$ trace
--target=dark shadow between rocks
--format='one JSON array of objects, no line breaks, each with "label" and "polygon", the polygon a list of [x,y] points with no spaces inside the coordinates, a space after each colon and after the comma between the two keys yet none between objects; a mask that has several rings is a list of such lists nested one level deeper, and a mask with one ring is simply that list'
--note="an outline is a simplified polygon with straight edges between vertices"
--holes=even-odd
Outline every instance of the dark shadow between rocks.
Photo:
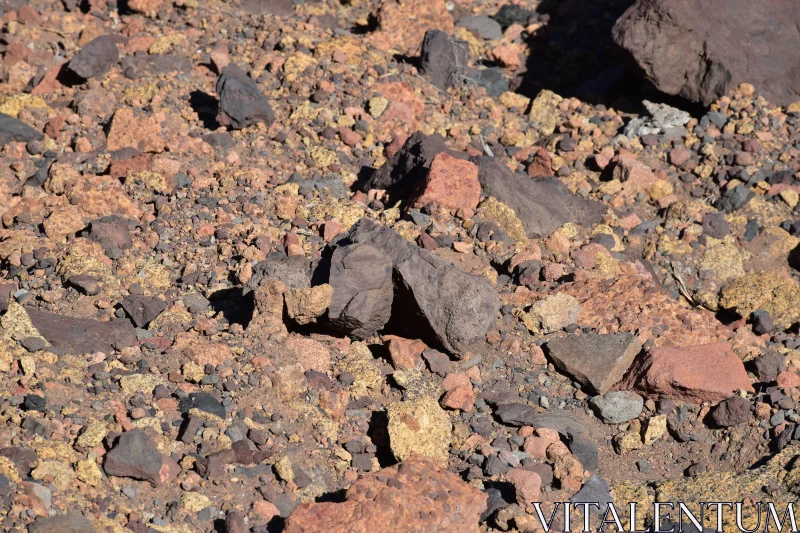
[{"label": "dark shadow between rocks", "polygon": [[56,76],[57,81],[63,85],[67,87],[74,87],[82,84],[86,82],[86,80],[82,78],[67,68],[69,62],[65,62],[65,63],[61,65],[58,72]]},{"label": "dark shadow between rocks", "polygon": [[388,429],[388,415],[386,411],[373,411],[369,421],[367,435],[377,449],[376,456],[382,469],[394,465],[397,461],[392,452],[390,447]]},{"label": "dark shadow between rocks", "polygon": [[277,515],[272,518],[266,526],[266,533],[282,533],[285,528],[285,518]]},{"label": "dark shadow between rocks", "polygon": [[321,503],[342,503],[346,501],[346,489],[341,489],[331,492],[325,493],[316,498],[314,502]]},{"label": "dark shadow between rocks", "polygon": [[530,51],[522,75],[511,81],[512,89],[533,99],[542,89],[548,89],[564,97],[574,97],[593,104],[600,104],[630,113],[646,112],[641,103],[643,99],[668,104],[695,114],[703,109],[682,98],[666,95],[657,90],[643,75],[628,53],[612,41],[612,28],[617,20],[636,0],[544,0],[535,8],[540,19],[549,17],[540,30],[528,40]]},{"label": "dark shadow between rocks", "polygon": [[231,324],[238,323],[245,329],[252,319],[255,309],[255,304],[253,294],[244,295],[241,287],[236,288],[222,289],[217,291],[210,295],[209,300],[211,306],[214,311],[222,314],[225,319]]},{"label": "dark shadow between rocks", "polygon": [[715,314],[715,318],[721,323],[726,326],[727,326],[741,319],[741,318],[735,311],[723,309],[719,309]]},{"label": "dark shadow between rocks", "polygon": [[197,113],[205,128],[210,129],[215,129],[219,126],[216,118],[219,108],[219,102],[217,98],[199,90],[193,90],[189,96],[189,104],[193,110]]}]

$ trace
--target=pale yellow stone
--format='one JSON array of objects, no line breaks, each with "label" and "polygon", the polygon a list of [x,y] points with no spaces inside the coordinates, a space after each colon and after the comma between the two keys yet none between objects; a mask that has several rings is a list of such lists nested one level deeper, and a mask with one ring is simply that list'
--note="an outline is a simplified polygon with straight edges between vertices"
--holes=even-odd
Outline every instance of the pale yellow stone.
[{"label": "pale yellow stone", "polygon": [[90,485],[95,487],[99,485],[102,479],[102,473],[95,460],[90,459],[78,461],[75,469],[78,479]]},{"label": "pale yellow stone", "polygon": [[193,492],[184,492],[181,496],[181,506],[190,513],[196,514],[211,505],[211,500],[206,496],[197,492]]},{"label": "pale yellow stone", "polygon": [[658,440],[666,433],[667,425],[667,419],[666,415],[658,415],[648,419],[647,428],[644,435],[644,444],[649,445]]},{"label": "pale yellow stone", "polygon": [[76,440],[75,444],[79,447],[84,448],[93,448],[100,445],[107,434],[108,430],[105,424],[94,420],[92,420],[86,425],[81,433]]}]

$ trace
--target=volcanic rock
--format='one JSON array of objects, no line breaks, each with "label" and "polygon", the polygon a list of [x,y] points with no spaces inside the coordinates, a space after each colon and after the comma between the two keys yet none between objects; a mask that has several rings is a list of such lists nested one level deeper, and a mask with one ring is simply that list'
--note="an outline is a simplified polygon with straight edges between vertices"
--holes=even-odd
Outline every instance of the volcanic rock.
[{"label": "volcanic rock", "polygon": [[234,64],[230,64],[222,69],[222,73],[217,81],[216,90],[219,97],[219,111],[217,117],[219,124],[237,129],[242,129],[252,124],[260,122],[270,125],[276,118],[267,98],[261,92],[258,86],[241,68]]}]

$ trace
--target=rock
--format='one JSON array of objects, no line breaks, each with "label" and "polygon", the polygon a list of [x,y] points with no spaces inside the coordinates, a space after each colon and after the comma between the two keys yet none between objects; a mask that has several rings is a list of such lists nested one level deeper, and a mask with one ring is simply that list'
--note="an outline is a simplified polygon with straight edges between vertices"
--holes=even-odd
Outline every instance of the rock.
[{"label": "rock", "polygon": [[72,73],[85,80],[102,77],[116,64],[119,59],[119,52],[115,43],[116,38],[109,35],[104,35],[94,39],[83,46],[80,50],[68,63],[67,67]]},{"label": "rock", "polygon": [[386,190],[389,194],[391,203],[409,198],[417,186],[424,181],[435,158],[438,154],[445,153],[457,159],[467,160],[466,154],[450,149],[441,135],[435,134],[427,136],[420,132],[410,135],[399,151],[382,166],[373,173],[364,186],[365,191],[372,189]]},{"label": "rock", "polygon": [[410,331],[430,344],[439,344],[452,353],[462,353],[471,343],[484,338],[497,319],[499,300],[493,288],[487,279],[466,273],[448,264],[435,255],[410,243],[394,231],[365,218],[352,227],[347,236],[348,241],[354,243],[369,243],[381,249],[392,261],[394,272],[394,302],[391,317],[397,321],[397,327]]},{"label": "rock", "polygon": [[399,464],[362,477],[348,489],[344,502],[305,503],[298,506],[286,521],[284,533],[393,533],[399,531],[435,531],[439,533],[478,533],[481,513],[486,509],[487,494],[466,483],[431,460],[417,455],[413,455]]},{"label": "rock", "polygon": [[291,0],[243,0],[239,5],[246,11],[255,15],[262,15],[267,14],[278,17],[287,17],[293,14],[295,3]]},{"label": "rock", "polygon": [[292,289],[286,292],[284,296],[286,307],[287,315],[299,325],[304,325],[316,322],[316,319],[324,315],[330,304],[333,291],[332,287],[328,284],[323,284],[308,288],[302,288]]},{"label": "rock", "polygon": [[138,116],[130,107],[123,107],[116,110],[112,118],[107,138],[106,148],[109,152],[131,147],[143,152],[150,152],[159,153],[163,151],[165,146],[165,141],[161,135],[161,125],[152,117],[146,117]]},{"label": "rock", "polygon": [[795,303],[800,295],[800,288],[795,281],[787,277],[770,272],[752,272],[740,277],[734,278],[722,287],[719,294],[719,306],[724,309],[731,309],[744,318],[748,317],[758,311],[767,312],[774,326],[783,329],[790,327],[800,319],[800,310]]},{"label": "rock", "polygon": [[96,530],[91,522],[82,515],[74,512],[69,514],[59,515],[48,517],[40,517],[31,524],[28,528],[29,533],[94,533]]},{"label": "rock", "polygon": [[43,139],[43,134],[22,121],[3,113],[0,113],[0,148],[11,142],[25,142],[38,141]]},{"label": "rock", "polygon": [[83,274],[77,274],[70,277],[67,281],[68,284],[78,289],[85,294],[91,296],[99,294],[102,290],[98,282],[98,279],[94,276]]},{"label": "rock", "polygon": [[391,258],[379,248],[368,243],[337,247],[332,254],[329,283],[333,290],[328,312],[328,316],[333,326],[358,338],[366,338],[381,330],[390,319],[393,297],[392,264]]},{"label": "rock", "polygon": [[248,295],[269,279],[281,282],[289,289],[307,288],[311,286],[311,263],[305,256],[287,256],[282,253],[273,253],[268,256],[266,260],[255,263],[252,275],[245,285],[243,293]]},{"label": "rock", "polygon": [[446,7],[446,2],[442,0],[383,0],[379,5],[375,13],[379,31],[373,35],[374,41],[382,49],[394,48],[402,53],[412,54],[417,52],[422,44],[425,33],[429,30],[440,30],[448,34],[452,33],[454,29],[453,19]]},{"label": "rock", "polygon": [[525,404],[515,403],[499,404],[493,413],[497,416],[503,424],[515,427],[529,426],[533,426],[536,415],[536,410],[532,407]]},{"label": "rock", "polygon": [[716,425],[720,427],[730,427],[746,423],[751,419],[752,404],[748,399],[735,395],[721,402],[715,407],[711,414],[711,418]]},{"label": "rock", "polygon": [[786,369],[786,361],[783,355],[773,350],[769,350],[759,357],[753,362],[754,366],[754,373],[759,382],[772,382],[776,380],[778,375]]},{"label": "rock", "polygon": [[626,126],[624,130],[624,135],[631,139],[652,134],[654,135],[661,134],[667,131],[681,128],[691,120],[691,114],[665,104],[654,103],[644,99],[643,103],[650,115],[649,117],[643,117],[632,119]]},{"label": "rock", "polygon": [[757,310],[753,312],[753,332],[758,335],[763,335],[772,331],[776,327],[768,311],[761,310]]},{"label": "rock", "polygon": [[664,435],[666,434],[667,426],[667,419],[666,415],[656,415],[658,416],[653,416],[647,420],[647,426],[643,436],[643,442],[645,445],[649,445],[658,440]]},{"label": "rock", "polygon": [[89,228],[89,238],[98,243],[103,249],[107,253],[112,250],[125,250],[132,248],[132,238],[129,229],[130,224],[136,223],[118,215],[110,215],[91,222]]},{"label": "rock", "polygon": [[[579,503],[595,503],[599,504],[599,508],[594,505],[589,505],[585,507],[589,509],[590,516],[590,520],[599,519],[602,517],[609,503],[613,503],[613,499],[611,495],[608,483],[603,479],[593,474],[583,486],[569,501],[574,504]],[[584,519],[582,510],[583,506],[575,507],[578,516],[573,519],[577,523],[582,524]]]},{"label": "rock", "polygon": [[478,156],[470,159],[479,166],[478,178],[484,194],[494,197],[510,207],[516,212],[522,222],[529,237],[546,237],[569,221],[586,226],[599,223],[605,207],[597,202],[572,195],[560,179],[552,178],[531,179],[528,175],[511,172],[501,161],[489,156]]},{"label": "rock", "polygon": [[219,97],[219,109],[217,120],[221,126],[229,126],[235,129],[242,129],[250,125],[260,122],[265,123],[268,127],[276,118],[267,98],[261,92],[258,86],[241,68],[234,64],[231,64],[222,69],[222,73],[217,81],[216,90]]},{"label": "rock", "polygon": [[415,453],[428,457],[441,465],[446,466],[448,458],[452,427],[449,416],[433,398],[422,397],[414,400],[393,402],[387,406],[388,430],[391,451],[399,461],[403,461]]},{"label": "rock", "polygon": [[598,447],[590,440],[582,436],[578,433],[567,429],[567,444],[571,453],[580,461],[585,470],[593,471],[597,469],[598,463]]},{"label": "rock", "polygon": [[754,192],[744,185],[737,185],[736,187],[726,190],[716,204],[717,209],[724,213],[730,213],[739,209],[748,203],[754,197]]},{"label": "rock", "polygon": [[121,305],[133,322],[136,327],[143,328],[146,326],[166,309],[166,304],[159,298],[133,295],[129,295],[122,299]]},{"label": "rock", "polygon": [[240,511],[232,509],[227,512],[225,520],[225,533],[247,533],[249,530],[246,523],[244,514]]},{"label": "rock", "polygon": [[532,326],[545,334],[553,333],[577,322],[580,314],[580,308],[574,297],[561,293],[549,295],[533,304],[527,315],[533,320]]},{"label": "rock", "polygon": [[148,16],[154,16],[165,0],[128,0],[127,5],[128,9],[136,13],[139,13]]},{"label": "rock", "polygon": [[167,480],[168,466],[155,444],[143,429],[134,429],[125,432],[120,436],[116,444],[105,456],[104,469],[106,474],[111,476],[126,477],[148,481],[154,486],[158,485]]},{"label": "rock", "polygon": [[585,333],[580,335],[572,335],[547,341],[546,347],[549,357],[559,369],[597,394],[604,394],[621,379],[643,347],[636,336],[629,333],[603,334]]},{"label": "rock", "polygon": [[730,233],[730,226],[724,216],[720,213],[708,213],[703,217],[702,224],[704,234],[717,239],[721,239]]},{"label": "rock", "polygon": [[466,42],[454,38],[439,30],[428,30],[425,35],[422,45],[419,73],[430,77],[432,84],[444,92],[449,88],[463,85],[466,74],[469,57],[469,48]]},{"label": "rock", "polygon": [[485,15],[469,15],[461,18],[456,22],[456,27],[462,27],[474,32],[482,39],[487,40],[493,40],[502,38],[503,34],[502,27],[499,22]]},{"label": "rock", "polygon": [[386,334],[383,338],[389,351],[389,356],[392,366],[397,370],[408,370],[421,367],[423,361],[421,356],[427,347],[424,342],[417,339],[407,339],[400,337]]},{"label": "rock", "polygon": [[509,90],[509,82],[505,77],[500,67],[489,67],[485,68],[470,69],[468,79],[473,82],[479,87],[483,87],[489,96],[496,98]]},{"label": "rock", "polygon": [[445,208],[454,209],[474,210],[477,206],[481,195],[481,187],[478,181],[478,169],[473,163],[455,158],[445,153],[440,153],[435,156],[426,175],[425,179],[418,184],[411,198],[411,207],[421,208],[430,203],[435,203]]},{"label": "rock", "polygon": [[798,100],[800,93],[800,65],[794,52],[800,45],[800,34],[787,30],[800,24],[800,15],[789,2],[750,2],[746,0],[725,0],[672,2],[668,0],[639,0],[617,20],[613,30],[614,41],[628,51],[658,89],[668,94],[678,95],[707,106],[730,90],[745,82],[755,83],[761,94],[774,104],[782,106]]},{"label": "rock", "polygon": [[616,392],[609,392],[595,397],[590,400],[589,405],[603,422],[609,424],[620,424],[636,418],[641,414],[644,402],[643,398],[634,392],[630,391],[620,391]]},{"label": "rock", "polygon": [[505,478],[514,488],[517,503],[524,506],[534,502],[539,501],[542,484],[542,480],[539,474],[535,472],[519,468],[514,468],[505,473]]},{"label": "rock", "polygon": [[502,6],[492,18],[498,22],[504,29],[514,24],[518,24],[523,26],[527,26],[530,19],[536,16],[535,12],[515,4],[507,4]]},{"label": "rock", "polygon": [[719,402],[732,396],[736,390],[742,389],[751,393],[753,390],[742,363],[726,342],[713,344],[682,347],[659,347],[652,350],[632,367],[629,373],[620,385],[621,389],[636,389],[655,396],[664,395],[674,399],[699,403],[704,401]]},{"label": "rock", "polygon": [[62,352],[75,355],[98,352],[110,353],[116,349],[132,346],[136,341],[135,327],[127,320],[115,320],[107,322],[62,316],[32,308],[25,308],[32,323],[45,339],[54,347]]}]

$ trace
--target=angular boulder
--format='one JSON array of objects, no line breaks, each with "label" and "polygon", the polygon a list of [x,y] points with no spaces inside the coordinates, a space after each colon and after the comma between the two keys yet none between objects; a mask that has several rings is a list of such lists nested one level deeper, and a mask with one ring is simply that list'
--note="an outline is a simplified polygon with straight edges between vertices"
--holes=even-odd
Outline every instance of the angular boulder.
[{"label": "angular boulder", "polygon": [[116,320],[105,322],[89,319],[76,318],[58,315],[33,308],[25,308],[32,323],[44,338],[55,348],[67,354],[81,354],[99,352],[109,353],[116,349],[132,346],[136,341],[136,334],[133,326],[129,320]]},{"label": "angular boulder", "polygon": [[43,134],[30,126],[24,122],[4,113],[0,113],[0,148],[11,142],[27,142],[39,140],[43,139]]},{"label": "angular boulder", "polygon": [[621,380],[643,346],[636,336],[630,333],[597,334],[593,333],[585,333],[550,340],[546,345],[548,356],[560,370],[595,393],[604,394],[616,383]]},{"label": "angular boulder", "polygon": [[418,455],[413,455],[404,462],[365,476],[348,488],[344,502],[338,503],[326,502],[300,504],[286,520],[285,533],[392,533],[400,531],[435,531],[439,533],[478,533],[481,514],[486,508],[487,494],[468,484],[433,461]]},{"label": "angular boulder", "polygon": [[654,397],[664,395],[675,399],[698,403],[706,401],[717,403],[733,396],[736,390],[741,389],[752,393],[753,389],[741,359],[735,354],[727,343],[716,343],[712,344],[681,347],[664,347],[655,348],[635,364],[620,385],[620,389],[636,389]]},{"label": "angular boulder", "polygon": [[105,35],[96,38],[84,45],[76,55],[71,59],[67,65],[68,70],[84,80],[101,77],[105,75],[116,63],[119,59],[119,52],[115,43],[115,37],[109,35]]},{"label": "angular boulder", "polygon": [[148,481],[154,486],[161,484],[169,477],[171,459],[167,461],[158,450],[152,439],[141,429],[134,429],[121,434],[115,446],[105,455],[104,469],[106,474],[112,476],[125,477]]},{"label": "angular boulder", "polygon": [[328,311],[328,316],[332,324],[339,329],[360,338],[366,338],[383,328],[390,318],[393,298],[392,261],[380,248],[367,243],[338,247],[332,254],[329,283],[333,288],[333,293]]},{"label": "angular boulder", "polygon": [[429,344],[439,344],[451,353],[460,354],[472,343],[484,338],[496,321],[500,302],[488,279],[466,273],[429,252],[410,243],[395,231],[364,218],[351,228],[344,241],[355,244],[368,243],[379,248],[391,259],[394,275],[394,296],[391,321],[397,328],[409,331],[409,337],[421,338]]},{"label": "angular boulder", "polygon": [[707,106],[731,89],[745,82],[754,84],[762,95],[774,104],[783,106],[800,99],[800,59],[796,52],[800,45],[800,11],[792,1],[715,0],[639,0],[618,19],[613,29],[613,40],[630,53],[648,78],[663,92],[684,97]]},{"label": "angular boulder", "polygon": [[457,87],[463,84],[466,73],[469,56],[469,48],[466,42],[449,36],[440,30],[429,30],[424,36],[420,60],[420,73],[429,77],[433,85],[443,91],[451,87]]}]

